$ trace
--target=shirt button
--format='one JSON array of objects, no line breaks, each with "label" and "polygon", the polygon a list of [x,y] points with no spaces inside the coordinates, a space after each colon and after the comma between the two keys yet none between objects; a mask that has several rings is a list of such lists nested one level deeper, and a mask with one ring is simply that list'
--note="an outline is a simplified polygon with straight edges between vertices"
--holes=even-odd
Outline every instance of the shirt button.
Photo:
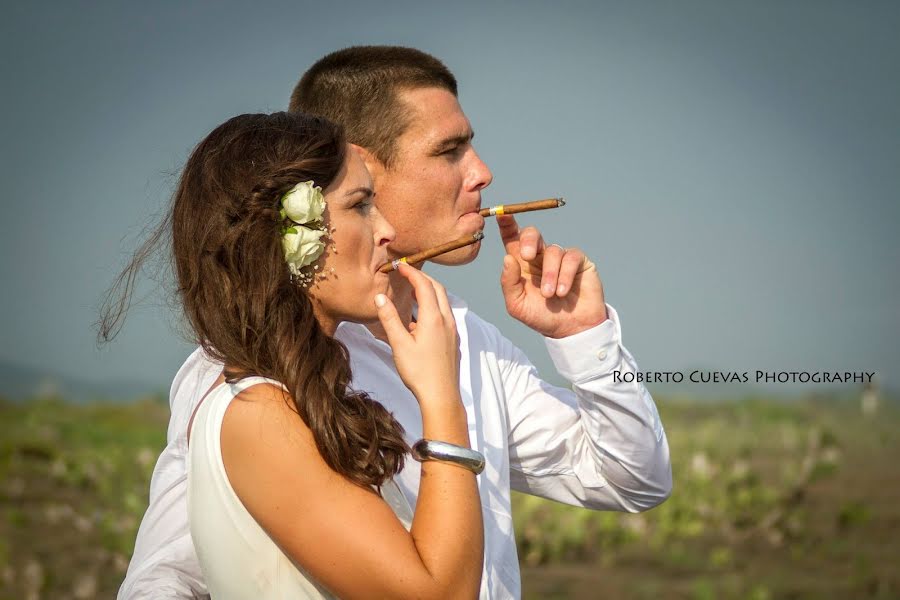
[{"label": "shirt button", "polygon": [[605,360],[607,356],[607,352],[604,350],[599,350],[596,354],[597,358],[602,361],[603,360]]}]

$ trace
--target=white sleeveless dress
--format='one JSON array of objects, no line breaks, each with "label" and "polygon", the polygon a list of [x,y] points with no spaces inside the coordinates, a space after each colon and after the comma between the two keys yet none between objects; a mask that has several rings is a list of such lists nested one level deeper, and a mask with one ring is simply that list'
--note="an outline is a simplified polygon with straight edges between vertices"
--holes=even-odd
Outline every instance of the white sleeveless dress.
[{"label": "white sleeveless dress", "polygon": [[[210,392],[202,402],[194,417],[188,452],[188,504],[190,532],[212,600],[245,599],[263,600],[293,598],[323,599],[335,597],[286,556],[244,507],[228,480],[222,459],[220,443],[222,422],[227,408],[235,396],[251,386],[264,383],[282,386],[277,382],[261,377],[251,377],[234,384],[223,383]],[[382,486],[382,495],[406,528],[410,528],[413,514],[409,504],[392,479]]]}]

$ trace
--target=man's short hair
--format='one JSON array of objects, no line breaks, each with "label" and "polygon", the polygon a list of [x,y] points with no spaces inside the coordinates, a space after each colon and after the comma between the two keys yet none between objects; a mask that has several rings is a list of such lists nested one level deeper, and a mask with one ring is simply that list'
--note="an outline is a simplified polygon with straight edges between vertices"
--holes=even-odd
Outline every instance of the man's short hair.
[{"label": "man's short hair", "polygon": [[289,108],[291,112],[304,112],[326,118],[343,126],[348,141],[368,149],[385,167],[390,167],[396,156],[396,141],[409,126],[410,116],[408,109],[399,99],[399,91],[437,86],[457,95],[457,83],[455,77],[439,59],[417,49],[397,46],[355,46],[336,51],[322,58],[306,71],[292,93]]}]

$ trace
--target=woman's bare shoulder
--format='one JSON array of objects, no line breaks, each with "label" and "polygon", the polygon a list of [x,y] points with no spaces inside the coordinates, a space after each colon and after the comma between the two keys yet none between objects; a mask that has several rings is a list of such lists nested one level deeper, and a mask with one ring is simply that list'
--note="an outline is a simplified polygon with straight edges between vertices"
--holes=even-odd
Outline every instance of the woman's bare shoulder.
[{"label": "woman's bare shoulder", "polygon": [[[222,425],[222,436],[223,458],[228,447],[235,446],[240,450],[247,450],[246,446],[257,447],[264,444],[265,448],[257,448],[254,454],[286,445],[293,446],[300,444],[300,449],[309,449],[310,442],[314,445],[312,433],[297,411],[293,398],[285,389],[278,384],[263,382],[249,387],[240,392],[229,405],[226,410]],[[318,451],[315,456],[307,458],[318,458]]]}]

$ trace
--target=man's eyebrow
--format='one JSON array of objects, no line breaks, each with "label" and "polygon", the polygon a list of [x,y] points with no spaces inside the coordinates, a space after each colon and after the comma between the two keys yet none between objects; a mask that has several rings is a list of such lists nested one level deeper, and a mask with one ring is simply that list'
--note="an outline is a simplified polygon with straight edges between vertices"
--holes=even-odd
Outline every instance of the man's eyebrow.
[{"label": "man's eyebrow", "polygon": [[350,197],[358,193],[363,193],[366,197],[370,197],[374,196],[374,191],[372,188],[365,186],[361,186],[348,191],[345,195],[345,197]]},{"label": "man's eyebrow", "polygon": [[437,151],[447,148],[468,143],[474,138],[474,131],[469,131],[464,133],[460,133],[443,139],[438,142],[436,146]]}]

